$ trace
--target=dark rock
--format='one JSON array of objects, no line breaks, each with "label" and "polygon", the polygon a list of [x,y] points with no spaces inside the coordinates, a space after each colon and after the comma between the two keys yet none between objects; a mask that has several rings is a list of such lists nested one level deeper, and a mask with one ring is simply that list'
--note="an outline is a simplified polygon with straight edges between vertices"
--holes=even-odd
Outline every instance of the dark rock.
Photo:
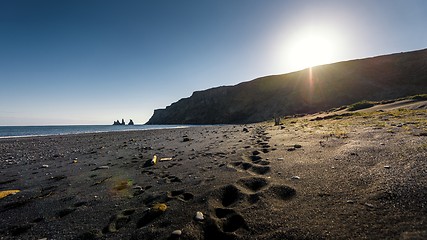
[{"label": "dark rock", "polygon": [[185,137],[183,138],[183,142],[187,142],[191,140],[189,139],[191,138]]},{"label": "dark rock", "polygon": [[[119,120],[115,121],[114,121],[113,125],[126,125],[124,119],[122,119],[121,123]],[[131,119],[130,121],[133,123]],[[134,124],[130,124],[128,125],[132,125]]]},{"label": "dark rock", "polygon": [[129,125],[134,125],[134,123],[132,119],[131,118],[128,124]]}]

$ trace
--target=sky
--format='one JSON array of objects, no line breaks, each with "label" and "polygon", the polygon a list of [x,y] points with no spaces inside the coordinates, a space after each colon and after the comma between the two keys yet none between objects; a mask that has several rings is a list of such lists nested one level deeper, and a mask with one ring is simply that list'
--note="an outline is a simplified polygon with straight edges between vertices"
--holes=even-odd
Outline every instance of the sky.
[{"label": "sky", "polygon": [[137,124],[146,123],[155,109],[163,108],[182,98],[191,96],[192,92],[225,85],[233,85],[267,75],[281,74],[299,70],[313,64],[322,64],[427,48],[427,1],[423,0],[321,0],[156,0],[131,0],[123,1],[101,0],[0,0],[0,126],[19,125],[111,124],[118,119],[132,120]]}]

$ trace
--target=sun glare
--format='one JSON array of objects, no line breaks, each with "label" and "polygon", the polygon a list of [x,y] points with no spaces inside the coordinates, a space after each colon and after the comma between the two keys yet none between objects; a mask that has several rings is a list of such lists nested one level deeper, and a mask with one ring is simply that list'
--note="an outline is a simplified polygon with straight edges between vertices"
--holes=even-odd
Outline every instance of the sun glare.
[{"label": "sun glare", "polygon": [[339,44],[338,39],[330,33],[323,31],[317,30],[319,31],[311,31],[303,32],[299,34],[292,38],[289,44],[285,53],[287,57],[287,68],[294,71],[303,69],[319,65],[330,63],[336,60],[336,56],[338,52]]}]

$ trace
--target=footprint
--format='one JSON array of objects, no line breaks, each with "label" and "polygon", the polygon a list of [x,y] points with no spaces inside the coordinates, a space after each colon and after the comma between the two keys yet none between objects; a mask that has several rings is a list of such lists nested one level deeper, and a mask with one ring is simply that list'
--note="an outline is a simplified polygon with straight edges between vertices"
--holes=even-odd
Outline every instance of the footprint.
[{"label": "footprint", "polygon": [[168,193],[168,197],[172,199],[176,199],[180,200],[184,202],[186,202],[193,199],[194,197],[194,195],[190,193],[186,192],[183,190],[175,190],[177,191],[172,191]]},{"label": "footprint", "polygon": [[16,236],[15,237],[27,232],[28,230],[32,228],[33,224],[22,224],[24,225],[14,226],[10,227],[9,230],[12,236]]},{"label": "footprint", "polygon": [[270,162],[265,160],[260,160],[262,161],[257,162],[257,164],[262,165],[264,165],[265,166],[270,164]]},{"label": "footprint", "polygon": [[60,218],[62,218],[68,215],[77,210],[77,208],[67,208],[62,210],[61,210],[57,212],[57,216]]},{"label": "footprint", "polygon": [[253,164],[245,162],[243,163],[242,163],[241,167],[243,170],[247,170],[253,166]]},{"label": "footprint", "polygon": [[265,178],[257,177],[253,177],[251,178],[243,178],[238,181],[239,184],[248,189],[254,192],[256,192],[266,187],[269,183]]},{"label": "footprint", "polygon": [[251,160],[251,161],[256,162],[262,159],[260,156],[256,155],[253,155],[249,157]]},{"label": "footprint", "polygon": [[271,146],[267,144],[263,144],[261,147],[264,149],[269,149],[270,147]]},{"label": "footprint", "polygon": [[230,216],[234,214],[236,214],[236,213],[233,209],[227,208],[215,208],[215,215],[219,218],[224,218]]},{"label": "footprint", "polygon": [[253,166],[251,163],[239,161],[235,161],[237,162],[233,162],[232,161],[231,166],[235,168],[238,167],[244,170],[247,170]]},{"label": "footprint", "polygon": [[296,195],[296,191],[294,188],[284,185],[276,185],[272,186],[268,189],[266,191],[267,194],[270,194],[276,198],[280,200],[287,200],[291,198]]},{"label": "footprint", "polygon": [[74,204],[74,207],[80,207],[88,204],[87,203],[86,201],[80,201],[82,202],[78,202]]},{"label": "footprint", "polygon": [[237,214],[235,214],[227,218],[226,219],[223,223],[223,228],[224,232],[234,232],[241,228],[248,229],[247,225],[244,219],[241,215]]},{"label": "footprint", "polygon": [[257,150],[256,150],[252,152],[252,155],[260,155],[258,154],[262,153]]},{"label": "footprint", "polygon": [[217,239],[226,240],[234,240],[236,239],[236,235],[232,233],[222,231],[220,226],[220,222],[213,220],[215,219],[208,218],[210,219],[206,219],[203,229],[204,233],[203,234],[203,239],[208,240],[219,240]]},{"label": "footprint", "polygon": [[110,220],[109,224],[104,228],[102,232],[105,233],[111,233],[116,232],[121,228],[127,224],[130,220],[130,215],[132,215],[135,211],[135,209],[127,209],[111,217]]},{"label": "footprint", "polygon": [[270,150],[266,148],[265,148],[263,149],[262,150],[263,153],[268,153]]},{"label": "footprint", "polygon": [[270,166],[266,166],[260,165],[262,166],[255,165],[254,164],[250,170],[255,173],[257,174],[264,175],[270,172],[271,171],[271,167]]},{"label": "footprint", "polygon": [[221,194],[221,202],[224,207],[227,207],[237,202],[243,198],[244,196],[241,192],[236,186],[232,185],[228,185],[222,189]]},{"label": "footprint", "polygon": [[138,220],[137,224],[137,228],[141,228],[146,226],[152,222],[163,214],[163,211],[161,211],[153,209],[149,209],[145,211],[142,217]]},{"label": "footprint", "polygon": [[215,211],[215,215],[222,220],[222,228],[224,232],[234,232],[241,228],[248,229],[246,222],[243,217],[234,210],[233,209],[225,208],[216,208]]},{"label": "footprint", "polygon": [[170,183],[173,182],[181,182],[183,181],[179,178],[175,176],[169,176],[166,178],[166,182]]},{"label": "footprint", "polygon": [[56,182],[67,178],[67,176],[63,175],[58,175],[56,176],[52,177],[49,179]]}]

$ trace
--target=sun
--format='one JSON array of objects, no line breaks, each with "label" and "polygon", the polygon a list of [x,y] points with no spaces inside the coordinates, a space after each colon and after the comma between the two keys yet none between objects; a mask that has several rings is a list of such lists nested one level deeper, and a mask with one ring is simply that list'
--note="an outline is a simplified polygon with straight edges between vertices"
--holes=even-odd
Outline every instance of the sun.
[{"label": "sun", "polygon": [[330,63],[336,61],[338,50],[339,52],[339,39],[331,33],[327,31],[323,30],[308,30],[295,35],[287,46],[287,49],[285,53],[287,60],[287,68],[291,70],[295,71],[319,65]]}]

